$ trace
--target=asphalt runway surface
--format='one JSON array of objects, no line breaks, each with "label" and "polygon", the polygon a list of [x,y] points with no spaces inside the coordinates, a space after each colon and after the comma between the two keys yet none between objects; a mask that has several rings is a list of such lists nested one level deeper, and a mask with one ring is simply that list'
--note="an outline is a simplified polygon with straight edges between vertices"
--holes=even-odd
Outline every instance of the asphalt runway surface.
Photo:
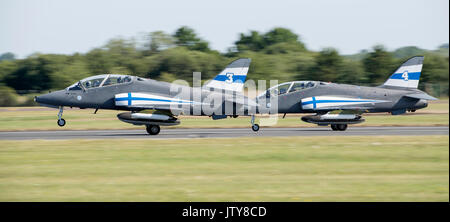
[{"label": "asphalt runway surface", "polygon": [[190,129],[169,129],[161,128],[160,134],[155,136],[148,135],[143,127],[143,130],[66,130],[44,131],[26,131],[0,132],[0,140],[24,140],[43,139],[47,140],[70,139],[165,139],[188,138],[222,138],[245,137],[292,136],[364,136],[387,135],[406,135],[410,136],[419,135],[449,135],[449,126],[437,126],[421,127],[417,126],[411,127],[350,127],[345,131],[333,131],[328,127],[300,128],[261,128],[259,132],[253,132],[250,128],[238,128],[216,129],[212,128]]}]

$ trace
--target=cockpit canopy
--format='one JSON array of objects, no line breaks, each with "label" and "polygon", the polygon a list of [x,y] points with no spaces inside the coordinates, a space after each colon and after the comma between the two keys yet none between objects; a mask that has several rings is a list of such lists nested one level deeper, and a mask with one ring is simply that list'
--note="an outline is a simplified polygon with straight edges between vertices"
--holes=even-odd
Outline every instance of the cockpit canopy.
[{"label": "cockpit canopy", "polygon": [[[315,81],[294,81],[290,82],[282,83],[276,86],[270,88],[264,93],[267,95],[279,95],[296,91],[304,90],[304,89],[316,87],[319,83],[322,84],[326,84],[321,82]],[[263,94],[259,95],[262,96]]]},{"label": "cockpit canopy", "polygon": [[101,74],[103,75],[99,75],[93,76],[83,79],[76,83],[68,87],[67,86],[67,90],[76,90],[87,89],[112,85],[120,84],[124,83],[131,82],[132,78],[132,76],[125,75],[111,74]]}]

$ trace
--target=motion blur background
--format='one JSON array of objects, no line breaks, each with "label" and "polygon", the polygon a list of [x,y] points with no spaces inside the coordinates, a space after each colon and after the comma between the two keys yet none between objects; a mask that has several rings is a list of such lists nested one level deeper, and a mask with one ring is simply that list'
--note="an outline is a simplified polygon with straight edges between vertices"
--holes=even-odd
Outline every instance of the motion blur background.
[{"label": "motion blur background", "polygon": [[[62,0],[0,0],[0,107],[0,119],[0,201],[444,201],[449,202],[449,139],[448,134],[449,112],[449,2],[445,0],[398,0],[358,1],[347,0],[285,1],[244,1],[238,0],[212,1]],[[383,83],[404,60],[414,55],[424,55],[425,59],[419,87],[441,100],[431,102],[427,108],[403,115],[375,114],[366,116],[367,121],[344,132],[336,132],[300,121],[300,115],[288,115],[270,130],[280,132],[289,131],[291,136],[266,136],[264,128],[257,135],[250,131],[250,117],[215,120],[205,117],[183,117],[180,125],[174,127],[187,129],[163,129],[162,134],[180,135],[185,138],[164,138],[148,136],[143,128],[118,121],[114,110],[102,110],[94,115],[93,110],[65,109],[64,116],[69,122],[63,129],[56,124],[56,110],[44,107],[10,107],[15,106],[35,106],[32,96],[66,87],[84,77],[105,73],[129,74],[165,81],[180,79],[191,81],[193,71],[202,72],[203,80],[213,77],[230,61],[240,57],[253,58],[247,79],[289,81],[307,79],[374,86]],[[245,127],[249,133],[237,137],[219,138],[214,136]],[[30,134],[50,135],[57,139],[25,136]],[[101,134],[97,139],[75,134]],[[359,136],[347,133],[369,132]],[[410,133],[422,130],[423,136]],[[70,136],[61,138],[62,130]],[[316,137],[307,133],[317,131]],[[220,132],[211,128],[225,128]],[[394,133],[401,130],[403,136]]]},{"label": "motion blur background", "polygon": [[426,55],[419,88],[437,97],[448,97],[449,61],[449,2],[445,0],[372,1],[316,1],[312,2],[288,1],[230,1],[222,2],[200,1],[61,1],[43,0],[35,1],[19,0],[15,1],[1,0],[0,5],[0,94],[0,106],[25,106],[36,105],[32,99],[34,95],[52,90],[64,88],[82,78],[93,75],[105,73],[129,74],[166,81],[178,79],[191,80],[193,71],[201,71],[204,79],[212,78],[230,61],[240,57],[249,57],[253,60],[249,72],[249,79],[277,79],[281,82],[295,80],[316,80],[375,86],[382,83],[406,59],[415,55]]}]

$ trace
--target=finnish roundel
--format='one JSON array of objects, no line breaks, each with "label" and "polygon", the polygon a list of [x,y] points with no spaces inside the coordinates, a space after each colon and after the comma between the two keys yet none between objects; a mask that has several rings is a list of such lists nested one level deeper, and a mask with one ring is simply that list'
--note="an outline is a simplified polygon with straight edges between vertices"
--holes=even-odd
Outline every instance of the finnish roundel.
[{"label": "finnish roundel", "polygon": [[408,81],[409,77],[408,74],[409,76],[408,71],[404,71],[402,75],[402,78],[406,81]]},{"label": "finnish roundel", "polygon": [[78,99],[80,101],[82,98],[81,94],[80,96],[79,94],[77,97],[77,101]]}]

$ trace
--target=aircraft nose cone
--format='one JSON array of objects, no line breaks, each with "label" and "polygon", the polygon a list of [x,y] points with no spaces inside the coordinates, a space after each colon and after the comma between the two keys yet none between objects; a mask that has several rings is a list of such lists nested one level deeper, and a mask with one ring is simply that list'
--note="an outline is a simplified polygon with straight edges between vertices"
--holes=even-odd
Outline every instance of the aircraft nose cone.
[{"label": "aircraft nose cone", "polygon": [[41,104],[54,105],[59,106],[57,105],[62,105],[62,104],[64,101],[64,92],[58,91],[54,92],[34,97],[34,101]]},{"label": "aircraft nose cone", "polygon": [[34,101],[38,103],[42,103],[43,102],[42,97],[43,96],[35,96],[34,99]]},{"label": "aircraft nose cone", "polygon": [[49,99],[51,99],[51,95],[50,95],[51,93],[42,95],[38,96],[35,96],[35,97],[34,101],[38,103],[46,104],[50,104],[51,100]]}]

